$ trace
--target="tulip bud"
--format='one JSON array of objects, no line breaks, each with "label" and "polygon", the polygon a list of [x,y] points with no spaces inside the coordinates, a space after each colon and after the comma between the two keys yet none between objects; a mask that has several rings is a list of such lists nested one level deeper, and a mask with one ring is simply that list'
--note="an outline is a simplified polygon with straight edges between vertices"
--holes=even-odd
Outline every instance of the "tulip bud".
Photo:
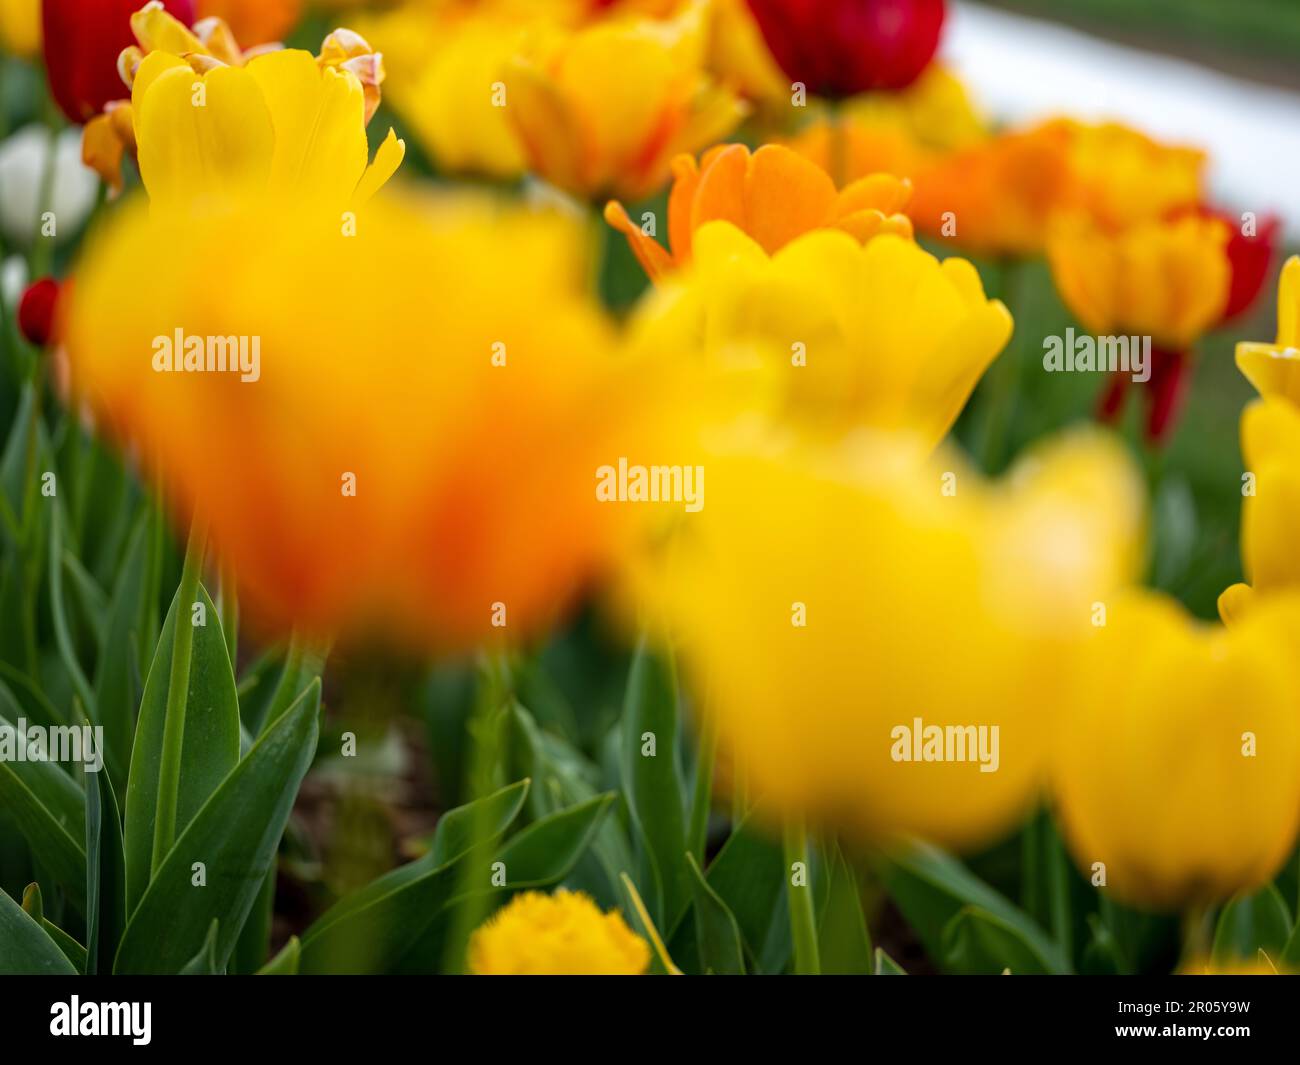
[{"label": "tulip bud", "polygon": [[[127,95],[116,65],[120,51],[135,43],[130,24],[130,16],[144,5],[143,0],[43,0],[44,57],[51,94],[70,121],[81,125],[100,112],[108,102]],[[164,7],[187,26],[195,21],[194,0],[166,0]]]},{"label": "tulip bud", "polygon": [[56,306],[59,293],[59,284],[55,279],[47,277],[34,282],[24,292],[18,304],[17,319],[21,333],[30,343],[38,347],[46,347],[50,340],[53,332]]},{"label": "tulip bud", "polygon": [[810,92],[831,97],[844,97],[871,90],[898,90],[912,84],[928,64],[936,50],[945,13],[944,0],[749,0],[749,5],[775,59],[789,77],[804,84]]}]

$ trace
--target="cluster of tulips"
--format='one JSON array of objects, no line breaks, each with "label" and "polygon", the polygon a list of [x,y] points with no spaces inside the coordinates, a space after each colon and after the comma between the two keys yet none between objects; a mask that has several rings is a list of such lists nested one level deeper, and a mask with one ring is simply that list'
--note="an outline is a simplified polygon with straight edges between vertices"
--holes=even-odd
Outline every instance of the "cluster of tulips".
[{"label": "cluster of tulips", "polygon": [[[522,713],[511,677],[586,602],[639,647],[628,688],[621,809],[634,861],[601,854],[622,915],[575,892],[512,891],[459,917],[468,968],[480,972],[898,969],[867,937],[874,898],[889,896],[945,968],[1026,971],[1142,967],[1127,927],[1147,913],[1193,913],[1181,967],[1300,967],[1294,903],[1274,887],[1300,835],[1300,334],[1300,258],[1281,272],[1276,343],[1242,342],[1236,362],[1262,397],[1243,413],[1242,584],[1224,590],[1217,624],[1144,587],[1148,487],[1129,444],[1098,424],[1064,427],[1025,450],[1001,476],[995,400],[986,453],[973,460],[947,438],[977,389],[1007,383],[1018,275],[1038,259],[1083,331],[1151,338],[1151,380],[1105,379],[1095,420],[1115,422],[1130,391],[1144,403],[1142,451],[1155,453],[1178,420],[1201,336],[1242,316],[1273,276],[1279,221],[1208,202],[1202,153],[1123,126],[1057,118],[1025,128],[993,128],[936,54],[945,17],[943,0],[452,0],[329,7],[340,22],[315,51],[278,46],[312,2],[3,0],[6,48],[43,55],[52,99],[74,125],[103,190],[85,239],[58,278],[36,279],[14,309],[27,343],[5,343],[23,390],[3,473],[15,559],[31,522],[83,548],[108,536],[87,526],[101,441],[132,470],[125,494],[155,500],[187,547],[177,604],[212,602],[234,672],[253,647],[289,646],[283,677],[303,688],[321,649],[375,646],[442,660],[476,652],[488,664],[484,713]],[[192,635],[171,621],[164,688],[153,877],[167,870],[162,809],[185,828],[184,774],[201,771],[181,749]],[[5,683],[41,689],[40,575],[6,586]],[[976,854],[1022,830],[1029,862],[1026,915],[936,848]],[[770,875],[786,917],[775,949],[763,914],[740,912],[745,849],[780,840]],[[598,471],[698,471],[692,505],[666,491],[609,499]],[[102,549],[155,581],[166,567],[161,525],[146,514],[138,539]],[[134,793],[141,744],[133,710],[110,736],[109,770]],[[83,455],[56,495],[68,514],[39,519],[42,462],[63,447]],[[63,640],[69,720],[105,708]],[[600,292],[624,240],[642,273],[629,303]],[[1210,944],[1204,927],[1226,905],[1240,942]],[[137,604],[146,666],[159,620]],[[219,935],[222,968],[237,950],[238,923]],[[322,927],[309,949],[359,910]]]}]

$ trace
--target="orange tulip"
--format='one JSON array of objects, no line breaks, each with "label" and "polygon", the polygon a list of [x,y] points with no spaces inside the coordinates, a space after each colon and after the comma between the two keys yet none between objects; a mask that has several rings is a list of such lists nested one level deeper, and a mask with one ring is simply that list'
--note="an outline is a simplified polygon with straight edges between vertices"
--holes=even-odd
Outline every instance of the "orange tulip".
[{"label": "orange tulip", "polygon": [[198,6],[200,17],[216,16],[228,24],[238,40],[249,46],[280,41],[296,24],[302,12],[303,0],[199,0]]},{"label": "orange tulip", "polygon": [[743,144],[720,145],[704,153],[698,165],[691,155],[682,155],[673,160],[674,183],[670,194],[667,226],[671,251],[656,242],[646,229],[634,223],[621,203],[610,201],[604,213],[609,224],[625,235],[634,253],[653,281],[690,261],[693,233],[708,222],[722,220],[734,224],[771,255],[801,234],[820,228],[839,228],[864,243],[881,232],[911,237],[911,222],[901,212],[911,195],[910,183],[887,174],[876,174],[860,179],[839,192],[824,170],[789,148],[769,144],[752,153]]},{"label": "orange tulip", "polygon": [[946,238],[969,250],[996,255],[1032,255],[1044,250],[1052,220],[1070,190],[1069,137],[1065,129],[1049,125],[1028,131],[1001,134],[968,148],[920,165],[914,176],[916,191],[911,212],[918,229],[929,235]]}]

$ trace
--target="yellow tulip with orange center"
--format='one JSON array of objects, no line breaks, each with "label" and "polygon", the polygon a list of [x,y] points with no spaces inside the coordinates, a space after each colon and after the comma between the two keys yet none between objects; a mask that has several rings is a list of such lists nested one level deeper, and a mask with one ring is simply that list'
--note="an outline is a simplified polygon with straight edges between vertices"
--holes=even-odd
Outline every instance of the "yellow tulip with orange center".
[{"label": "yellow tulip with orange center", "polygon": [[651,956],[647,942],[633,932],[616,910],[604,914],[587,895],[560,890],[550,895],[535,891],[521,893],[474,932],[469,945],[469,972],[480,975],[643,975],[649,967]]},{"label": "yellow tulip with orange center", "polygon": [[577,29],[538,26],[503,73],[504,108],[521,142],[530,169],[551,184],[580,198],[601,200],[612,195],[635,201],[655,191],[668,178],[670,161],[682,152],[694,152],[723,138],[744,115],[744,106],[733,92],[715,83],[705,70],[707,41],[706,4],[690,3],[671,21],[631,17],[614,17]]},{"label": "yellow tulip with orange center", "polygon": [[363,202],[388,180],[402,161],[404,145],[391,130],[370,164],[365,126],[378,104],[383,64],[363,39],[347,30],[337,30],[324,41],[319,58],[300,50],[258,50],[244,54],[219,20],[205,24],[202,39],[154,3],[132,16],[132,27],[141,47],[124,50],[119,64],[131,94],[131,104],[112,108],[87,126],[83,153],[111,183],[119,184],[122,149],[132,143],[137,151],[142,180],[153,204],[161,210],[225,210],[246,198],[267,194],[315,203],[338,212]]},{"label": "yellow tulip with orange center", "polygon": [[902,213],[912,192],[908,183],[883,173],[861,179],[838,193],[825,172],[786,147],[769,144],[752,153],[743,144],[719,145],[705,153],[698,164],[693,156],[683,154],[673,161],[674,181],[668,203],[668,236],[671,250],[663,248],[647,231],[646,223],[637,226],[621,203],[613,201],[605,207],[605,220],[624,235],[648,276],[656,281],[690,260],[694,232],[711,221],[725,220],[742,230],[771,255],[803,233],[823,227],[843,230],[864,243],[880,232],[912,237],[911,221]]},{"label": "yellow tulip with orange center", "polygon": [[1300,600],[1291,595],[1265,604],[1230,629],[1195,621],[1177,604],[1150,592],[1112,602],[1075,689],[1069,693],[1056,763],[1055,786],[1067,842],[1085,875],[1105,877],[1104,892],[1125,903],[1164,910],[1211,902],[1265,885],[1285,862],[1300,830],[1300,689],[1295,633],[1300,627]]},{"label": "yellow tulip with orange center", "polygon": [[1229,625],[1238,622],[1255,603],[1258,594],[1300,588],[1300,557],[1295,548],[1300,529],[1300,256],[1292,256],[1283,268],[1278,297],[1278,331],[1276,343],[1241,342],[1236,349],[1236,364],[1263,398],[1247,407],[1241,418],[1241,446],[1252,489],[1243,493],[1241,540],[1243,565],[1248,584],[1234,584],[1219,597],[1220,614]]},{"label": "yellow tulip with orange center", "polygon": [[1004,347],[1013,329],[1010,315],[1000,302],[986,299],[975,267],[960,258],[941,262],[905,237],[885,233],[865,243],[839,229],[819,229],[797,236],[770,255],[758,241],[729,221],[710,221],[691,235],[691,267],[673,274],[641,311],[637,333],[648,348],[692,356],[713,383],[709,393],[721,402],[720,414],[753,423],[756,412],[768,424],[831,440],[856,429],[898,430],[916,434],[927,448],[937,445],[952,425],[985,369]]},{"label": "yellow tulip with orange center", "polygon": [[[596,471],[627,454],[676,461],[654,445],[671,419],[654,405],[667,376],[613,355],[617,336],[585,290],[590,264],[574,224],[473,201],[410,200],[380,196],[357,211],[355,230],[317,209],[267,196],[227,215],[179,216],[134,205],[118,213],[81,262],[64,325],[73,385],[112,436],[137,453],[182,518],[196,512],[208,524],[215,551],[237,576],[242,600],[263,629],[324,636],[377,630],[399,644],[436,650],[469,647],[498,636],[512,642],[541,630],[617,556],[639,510],[599,502]],[[166,262],[141,284],[142,264]]]},{"label": "yellow tulip with orange center", "polygon": [[852,441],[836,449],[773,446],[709,452],[704,460],[709,482],[707,506],[685,517],[644,583],[644,595],[658,606],[704,712],[716,723],[721,748],[748,782],[759,810],[774,818],[801,818],[882,842],[913,834],[958,847],[977,846],[1018,824],[1043,783],[1056,709],[1071,687],[1096,606],[1132,577],[1143,507],[1142,485],[1119,445],[1099,436],[1082,435],[1053,443],[1026,457],[1004,483],[988,484],[949,453],[918,462],[916,442],[894,436]]}]

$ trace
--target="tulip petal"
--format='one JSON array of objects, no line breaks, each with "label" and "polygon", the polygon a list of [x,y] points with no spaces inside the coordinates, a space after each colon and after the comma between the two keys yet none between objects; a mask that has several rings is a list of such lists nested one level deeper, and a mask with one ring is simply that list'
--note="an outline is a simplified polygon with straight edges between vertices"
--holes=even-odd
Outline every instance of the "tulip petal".
[{"label": "tulip petal", "polygon": [[363,205],[389,180],[399,167],[405,156],[405,142],[397,137],[394,130],[390,128],[389,132],[377,151],[374,160],[367,168],[353,195],[353,205]]}]

